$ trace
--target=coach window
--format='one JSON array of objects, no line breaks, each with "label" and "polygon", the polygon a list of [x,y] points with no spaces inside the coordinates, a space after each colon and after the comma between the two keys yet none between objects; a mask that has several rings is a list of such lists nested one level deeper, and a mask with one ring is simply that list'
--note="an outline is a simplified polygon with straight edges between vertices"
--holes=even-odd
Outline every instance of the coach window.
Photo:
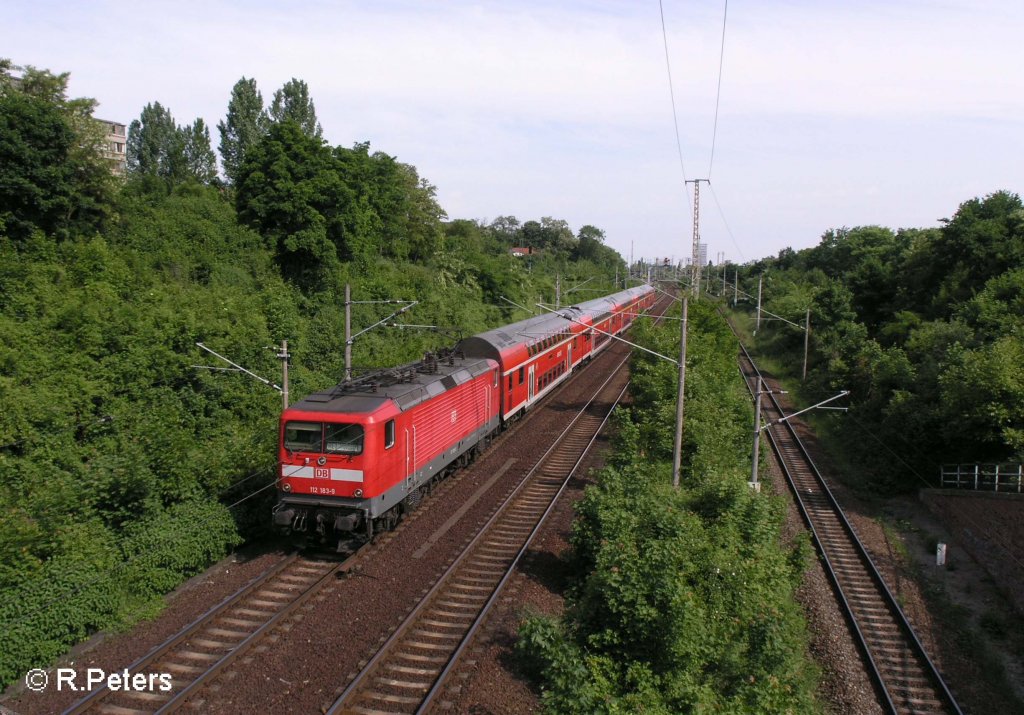
[{"label": "coach window", "polygon": [[511,391],[513,387],[513,377],[511,373],[508,376],[508,390]]},{"label": "coach window", "polygon": [[524,367],[520,367],[518,373],[518,384],[523,384],[524,381],[525,369]]},{"label": "coach window", "polygon": [[325,427],[325,449],[326,453],[357,455],[362,453],[364,431],[362,425],[356,424],[335,424],[327,423]]},{"label": "coach window", "polygon": [[385,449],[391,448],[395,442],[395,420],[391,419],[385,425]]}]

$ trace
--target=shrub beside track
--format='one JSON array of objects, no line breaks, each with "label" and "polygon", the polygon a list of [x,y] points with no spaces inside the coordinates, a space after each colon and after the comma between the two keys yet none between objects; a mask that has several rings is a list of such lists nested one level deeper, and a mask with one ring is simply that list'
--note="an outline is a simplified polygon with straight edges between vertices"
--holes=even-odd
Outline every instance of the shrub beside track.
[{"label": "shrub beside track", "polygon": [[[812,712],[821,709],[815,699],[816,669],[807,657],[807,634],[793,596],[803,569],[805,549],[787,550],[780,545],[781,502],[764,494],[752,494],[748,487],[752,409],[736,367],[737,343],[710,304],[691,303],[682,486],[677,492],[670,486],[676,386],[675,365],[638,352],[632,361],[634,410],[621,421],[615,456],[580,504],[570,560],[576,578],[563,619],[530,618],[522,629],[518,650],[528,671],[544,675],[544,702],[549,711],[562,713],[683,712],[704,709],[768,712]],[[632,335],[642,346],[670,355],[678,344],[678,321],[662,327],[638,324]]]}]

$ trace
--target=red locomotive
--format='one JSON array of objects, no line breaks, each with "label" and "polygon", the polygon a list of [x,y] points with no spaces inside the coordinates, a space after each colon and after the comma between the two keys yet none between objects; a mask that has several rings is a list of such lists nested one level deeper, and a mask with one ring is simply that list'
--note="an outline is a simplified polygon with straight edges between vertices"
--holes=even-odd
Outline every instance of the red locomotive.
[{"label": "red locomotive", "polygon": [[392,528],[403,512],[413,509],[430,487],[450,471],[469,462],[497,432],[519,417],[577,368],[610,343],[610,336],[626,330],[636,315],[654,305],[655,292],[645,285],[463,339],[454,349],[426,356],[424,360],[390,370],[374,372],[311,395],[283,411],[280,427],[280,470],[274,524],[282,530],[299,534],[314,532],[324,541]]}]

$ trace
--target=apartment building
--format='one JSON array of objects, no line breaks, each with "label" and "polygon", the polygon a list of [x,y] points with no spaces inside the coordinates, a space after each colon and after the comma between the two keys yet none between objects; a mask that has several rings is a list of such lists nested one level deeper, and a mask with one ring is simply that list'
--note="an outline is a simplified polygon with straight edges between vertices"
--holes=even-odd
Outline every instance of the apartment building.
[{"label": "apartment building", "polygon": [[111,162],[113,173],[122,176],[126,174],[126,125],[119,122],[96,118],[95,121],[104,127],[105,133],[103,151],[103,156]]}]

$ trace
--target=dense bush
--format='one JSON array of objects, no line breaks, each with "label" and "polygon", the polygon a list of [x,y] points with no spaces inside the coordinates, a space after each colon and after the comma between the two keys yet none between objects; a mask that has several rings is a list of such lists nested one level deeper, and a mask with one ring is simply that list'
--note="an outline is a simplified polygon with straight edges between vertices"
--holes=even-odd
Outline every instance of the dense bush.
[{"label": "dense bush", "polygon": [[[281,119],[252,146],[239,185],[226,189],[192,171],[144,171],[144,162],[132,162],[127,180],[117,185],[90,139],[89,101],[65,100],[66,77],[30,70],[21,86],[13,83],[0,59],[0,375],[0,647],[0,687],[100,628],[119,626],[159,608],[162,595],[246,538],[264,533],[273,496],[280,395],[244,375],[198,370],[194,365],[224,366],[195,346],[198,341],[276,383],[281,367],[271,347],[289,340],[292,400],[336,383],[343,376],[344,285],[351,284],[354,301],[419,300],[404,322],[438,327],[429,330],[384,328],[362,335],[353,349],[356,370],[403,363],[468,335],[524,316],[500,296],[522,304],[554,299],[555,272],[609,291],[622,259],[601,244],[599,231],[585,226],[586,256],[564,222],[541,221],[561,238],[528,266],[508,253],[523,238],[514,220],[491,225],[468,221],[445,223],[431,186],[412,167],[362,145],[333,149]],[[133,149],[180,138],[168,111],[150,105],[135,128]],[[385,317],[395,306],[355,305],[352,311],[356,331]],[[287,162],[281,147],[315,159],[304,166]]]},{"label": "dense bush", "polygon": [[[778,256],[744,267],[752,285],[763,273],[765,309],[798,322],[810,306],[812,327],[809,376],[802,392],[809,403],[843,388],[852,392],[850,413],[824,421],[867,487],[902,490],[935,483],[940,463],[1024,461],[1024,372],[1020,368],[1024,354],[1024,205],[1014,193],[998,192],[987,197],[966,201],[940,228],[923,230],[868,227],[827,231],[818,247],[796,252],[787,249]],[[803,333],[777,322],[763,325],[756,349],[779,358],[782,365],[798,365],[803,348]]]},{"label": "dense bush", "polygon": [[[691,304],[686,391],[686,422],[681,489],[670,486],[676,388],[676,366],[646,353],[636,353],[632,363],[633,411],[620,420],[614,456],[578,506],[569,565],[574,578],[564,620],[530,617],[522,628],[517,648],[527,671],[540,679],[546,710],[559,713],[814,712],[815,671],[806,655],[806,633],[792,594],[802,574],[804,549],[788,550],[780,545],[781,503],[748,488],[752,409],[736,369],[736,343],[723,322],[706,303]],[[632,333],[641,345],[665,354],[677,354],[678,321],[657,329],[643,320]]]}]

